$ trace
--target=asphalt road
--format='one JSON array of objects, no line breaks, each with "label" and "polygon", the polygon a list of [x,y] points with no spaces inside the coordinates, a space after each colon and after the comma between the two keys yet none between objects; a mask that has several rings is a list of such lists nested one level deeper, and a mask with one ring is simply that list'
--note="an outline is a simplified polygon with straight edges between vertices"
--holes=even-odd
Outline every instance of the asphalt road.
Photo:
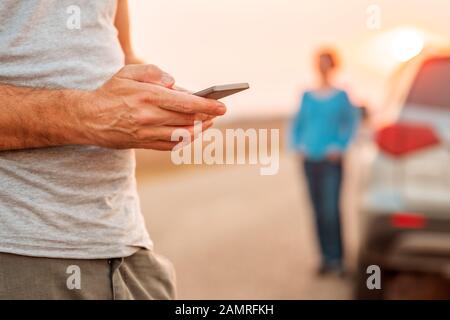
[{"label": "asphalt road", "polygon": [[[281,160],[280,173],[275,176],[260,176],[258,166],[247,166],[195,167],[179,172],[153,176],[148,174],[137,176],[142,208],[150,232],[155,244],[155,250],[169,258],[177,269],[178,297],[184,299],[351,299],[352,282],[332,276],[321,278],[315,274],[318,258],[310,208],[301,171],[297,159],[291,155],[283,154]],[[347,175],[344,187],[343,216],[345,244],[347,253],[347,263],[350,269],[354,268],[358,239],[358,205],[359,193],[358,162],[353,155],[347,160]]]}]

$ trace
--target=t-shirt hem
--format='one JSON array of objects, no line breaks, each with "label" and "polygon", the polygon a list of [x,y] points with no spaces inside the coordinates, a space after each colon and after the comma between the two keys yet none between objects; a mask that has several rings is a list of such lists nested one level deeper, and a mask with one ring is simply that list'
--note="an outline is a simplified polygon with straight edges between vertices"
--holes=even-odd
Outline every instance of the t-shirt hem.
[{"label": "t-shirt hem", "polygon": [[18,246],[14,248],[0,246],[0,253],[4,253],[32,257],[63,259],[70,259],[91,260],[104,259],[123,258],[131,256],[141,249],[153,250],[153,245],[152,241],[147,241],[149,242],[127,245],[122,245],[114,246],[89,248],[85,247],[75,248],[47,248],[43,247],[39,249],[35,247],[30,248],[26,248],[26,245]]}]

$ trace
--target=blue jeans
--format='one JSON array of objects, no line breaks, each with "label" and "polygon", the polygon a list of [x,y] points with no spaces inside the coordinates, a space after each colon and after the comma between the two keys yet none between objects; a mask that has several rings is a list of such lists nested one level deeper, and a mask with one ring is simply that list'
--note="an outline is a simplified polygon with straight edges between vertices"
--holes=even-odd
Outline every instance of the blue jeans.
[{"label": "blue jeans", "polygon": [[342,176],[342,162],[334,163],[326,160],[320,161],[314,161],[306,160],[304,166],[309,192],[313,206],[316,226],[322,257],[322,264],[327,267],[341,268],[342,264],[342,257],[343,255],[340,216],[340,196]]}]

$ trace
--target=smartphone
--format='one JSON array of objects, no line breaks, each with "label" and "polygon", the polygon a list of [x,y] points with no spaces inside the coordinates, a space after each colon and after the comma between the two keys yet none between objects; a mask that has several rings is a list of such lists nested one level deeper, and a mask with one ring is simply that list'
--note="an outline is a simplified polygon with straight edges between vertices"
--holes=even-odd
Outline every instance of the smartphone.
[{"label": "smartphone", "polygon": [[231,84],[214,86],[198,92],[194,93],[194,95],[205,98],[211,99],[218,100],[245,90],[249,89],[250,87],[248,83],[238,83],[236,84]]}]

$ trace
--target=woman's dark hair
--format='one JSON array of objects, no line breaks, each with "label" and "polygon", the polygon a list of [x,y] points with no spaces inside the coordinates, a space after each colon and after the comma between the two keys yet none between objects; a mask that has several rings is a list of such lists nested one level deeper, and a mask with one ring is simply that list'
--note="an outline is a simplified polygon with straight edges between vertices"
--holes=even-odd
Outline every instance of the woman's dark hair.
[{"label": "woman's dark hair", "polygon": [[338,67],[339,63],[338,54],[337,56],[336,50],[330,48],[326,48],[319,51],[318,56],[320,60],[325,60],[329,62],[330,67],[334,69],[334,68]]}]

